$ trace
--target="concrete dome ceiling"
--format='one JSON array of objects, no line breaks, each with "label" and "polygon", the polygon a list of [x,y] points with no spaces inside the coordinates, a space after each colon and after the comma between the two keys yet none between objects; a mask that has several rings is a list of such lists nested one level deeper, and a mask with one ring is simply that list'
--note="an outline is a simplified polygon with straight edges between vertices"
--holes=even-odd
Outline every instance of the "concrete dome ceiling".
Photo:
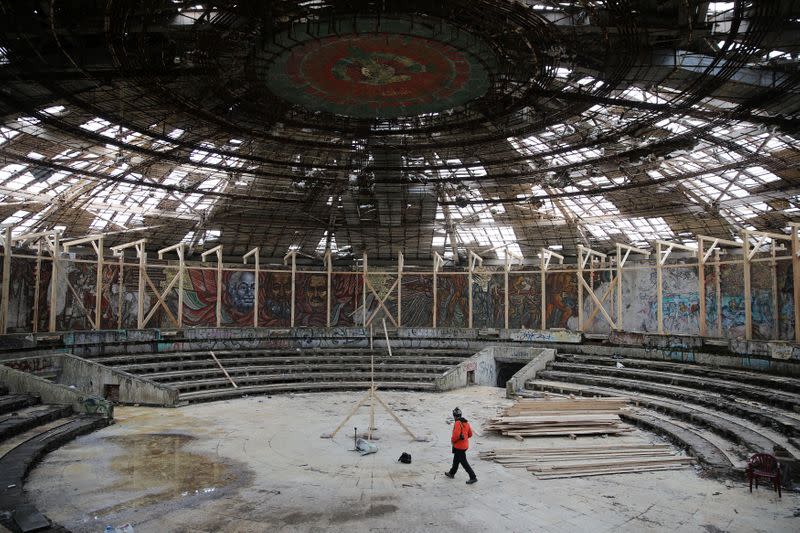
[{"label": "concrete dome ceiling", "polygon": [[508,250],[531,259],[542,246],[573,253],[577,243],[604,250],[614,241],[644,246],[653,239],[690,240],[698,233],[729,239],[742,229],[781,231],[799,215],[800,181],[798,144],[800,9],[796,2],[706,2],[679,0],[562,2],[493,0],[459,1],[202,1],[90,2],[0,0],[0,220],[20,233],[62,227],[67,238],[109,231],[109,244],[146,236],[154,249],[184,240],[197,248],[220,242],[231,257],[260,246],[265,257],[282,257],[290,247],[314,258],[328,247],[342,257],[368,252],[371,258],[390,259],[402,250],[407,260],[428,261],[433,251],[462,255],[469,249],[500,260]]}]

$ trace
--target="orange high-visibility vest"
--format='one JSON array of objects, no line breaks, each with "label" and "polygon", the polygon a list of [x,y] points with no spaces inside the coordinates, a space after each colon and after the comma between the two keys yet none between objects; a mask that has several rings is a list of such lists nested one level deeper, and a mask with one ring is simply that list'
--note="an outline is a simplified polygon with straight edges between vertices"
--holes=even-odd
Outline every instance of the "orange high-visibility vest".
[{"label": "orange high-visibility vest", "polygon": [[[462,450],[467,450],[469,446],[468,440],[473,434],[469,423],[465,421],[464,422],[457,420],[454,424],[451,439],[452,444],[455,449]],[[462,433],[464,438],[460,439]]]}]

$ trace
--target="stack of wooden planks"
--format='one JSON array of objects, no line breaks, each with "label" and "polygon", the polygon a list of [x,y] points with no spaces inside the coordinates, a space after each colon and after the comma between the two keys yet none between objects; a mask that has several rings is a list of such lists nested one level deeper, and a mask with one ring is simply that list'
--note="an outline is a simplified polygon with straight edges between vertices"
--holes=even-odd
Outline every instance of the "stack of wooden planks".
[{"label": "stack of wooden planks", "polygon": [[628,403],[628,399],[623,397],[609,397],[607,398],[566,398],[544,399],[521,399],[511,407],[505,409],[499,417],[491,419],[485,429],[498,431],[502,434],[522,440],[524,437],[607,434],[617,434],[632,431],[632,429],[622,426],[619,416],[620,410]]},{"label": "stack of wooden planks", "polygon": [[563,449],[546,448],[502,449],[479,453],[482,459],[494,461],[510,468],[525,468],[539,479],[552,479],[669,470],[684,468],[692,463],[693,458],[675,455],[669,445],[630,444],[625,445],[578,447]]}]

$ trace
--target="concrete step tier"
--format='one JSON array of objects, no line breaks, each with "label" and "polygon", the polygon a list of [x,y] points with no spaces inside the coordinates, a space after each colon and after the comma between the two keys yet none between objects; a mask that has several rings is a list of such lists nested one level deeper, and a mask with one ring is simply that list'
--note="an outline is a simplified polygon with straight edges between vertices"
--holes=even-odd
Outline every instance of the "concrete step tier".
[{"label": "concrete step tier", "polygon": [[[732,442],[742,445],[751,453],[773,453],[776,445],[787,449],[796,457],[800,457],[800,451],[790,444],[787,437],[770,428],[747,422],[734,416],[695,404],[649,395],[625,392],[624,395],[630,398],[635,405],[670,416],[677,419],[684,420],[696,426],[702,427]],[[535,380],[529,383],[532,389],[544,391],[575,394],[585,396],[617,396],[622,393],[618,389],[607,387],[589,387],[570,383]]]},{"label": "concrete step tier", "polygon": [[795,412],[759,403],[740,396],[734,397],[692,388],[661,383],[619,378],[583,373],[546,370],[537,374],[538,378],[556,381],[564,381],[597,387],[608,387],[618,391],[635,392],[699,405],[749,420],[761,425],[772,428],[786,435],[800,437],[800,416]]},{"label": "concrete step tier", "polygon": [[[284,374],[254,375],[233,377],[235,383],[241,387],[249,385],[272,384],[282,384],[288,386],[298,386],[306,383],[314,385],[326,382],[354,382],[361,383],[362,388],[368,386],[372,376],[369,371],[361,372],[343,371],[339,372],[303,372]],[[433,385],[436,375],[406,372],[383,372],[375,371],[374,378],[376,382],[388,382]],[[230,382],[221,372],[214,378],[189,380],[169,384],[182,393],[192,391],[233,387]]]},{"label": "concrete step tier", "polygon": [[[246,366],[240,367],[230,366],[223,364],[226,370],[231,377],[243,376],[270,375],[274,374],[281,375],[299,373],[311,373],[345,371],[356,373],[370,372],[371,367],[370,363],[362,364],[318,364],[314,363],[261,366]],[[223,371],[212,361],[207,367],[194,369],[143,374],[142,376],[160,383],[168,384],[185,380],[221,376]],[[399,373],[432,374],[431,379],[445,372],[450,366],[444,365],[417,365],[377,363],[374,365],[376,372],[394,371]]]},{"label": "concrete step tier", "polygon": [[547,366],[551,370],[574,374],[601,376],[645,382],[668,384],[704,391],[711,391],[737,398],[748,399],[800,413],[800,394],[775,390],[738,381],[720,379],[652,369],[618,368],[614,366],[556,361]]},{"label": "concrete step tier", "polygon": [[[646,408],[638,407],[632,409],[625,410],[619,415],[624,421],[661,435],[667,438],[680,447],[686,449],[689,454],[697,458],[699,463],[716,475],[728,477],[741,477],[741,470],[736,467],[728,456],[713,440],[707,432],[680,424],[672,418],[672,413],[664,412]],[[559,394],[568,394],[587,397],[628,395],[618,391],[593,387],[588,387],[566,382],[556,382],[537,379],[528,383],[525,387],[532,390],[549,392]],[[631,399],[639,405],[637,397]]]},{"label": "concrete step tier", "polygon": [[[283,357],[304,357],[313,358],[319,356],[329,357],[336,356],[362,356],[369,357],[372,352],[376,357],[388,357],[385,349],[370,350],[365,348],[329,349],[313,349],[285,348],[283,349],[250,349],[228,350],[213,350],[214,355],[218,358]],[[108,366],[154,363],[159,363],[165,361],[181,361],[206,360],[210,358],[211,350],[197,351],[144,353],[132,353],[123,355],[91,357],[92,361]],[[456,362],[473,355],[474,351],[459,349],[396,349],[392,351],[393,357],[414,357],[429,358],[433,357],[450,358]]]},{"label": "concrete step tier", "polygon": [[793,393],[800,394],[800,379],[791,377],[774,375],[756,371],[739,370],[730,368],[722,368],[690,363],[627,357],[620,358],[598,355],[587,355],[560,353],[556,355],[556,361],[561,362],[609,366],[615,367],[617,362],[622,363],[626,368],[637,369],[645,369],[719,379]]},{"label": "concrete step tier", "polygon": [[12,413],[4,415],[0,415],[0,442],[33,428],[70,415],[73,409],[67,405],[49,405],[45,404],[28,407]]},{"label": "concrete step tier", "polygon": [[40,403],[40,400],[37,396],[21,394],[23,395],[7,395],[0,396],[0,416],[14,412]]},{"label": "concrete step tier", "polygon": [[665,437],[677,445],[686,449],[689,454],[697,458],[698,462],[708,471],[716,476],[725,477],[741,480],[742,474],[741,468],[736,468],[723,451],[700,433],[676,424],[663,415],[649,411],[624,412],[621,417],[624,421]]},{"label": "concrete step tier", "polygon": [[64,419],[64,423],[35,435],[17,446],[0,458],[0,524],[12,531],[53,531],[60,530],[59,526],[51,523],[29,500],[23,488],[24,479],[33,466],[43,455],[80,435],[108,425],[109,420],[99,416],[76,416]]},{"label": "concrete step tier", "polygon": [[[369,385],[373,367],[375,381],[405,390],[433,390],[436,378],[474,354],[472,350],[456,349],[407,349],[393,350],[391,357],[384,349],[372,350],[361,348],[307,349],[283,349],[229,350],[213,351],[216,361],[209,351],[128,354],[124,356],[96,357],[94,361],[179,390],[179,401],[196,401],[239,396],[246,394],[316,390],[339,390],[366,389]],[[239,388],[235,389],[217,362],[218,361]]]},{"label": "concrete step tier", "polygon": [[[216,357],[227,370],[241,366],[310,364],[311,365],[369,365],[372,361],[370,355],[338,355],[316,354],[312,356],[281,355],[242,357],[236,356]],[[215,360],[207,353],[204,358],[189,360],[180,359],[176,360],[166,358],[156,362],[127,364],[113,366],[116,369],[147,377],[163,372],[209,368],[213,366],[218,368]],[[382,355],[373,357],[375,365],[384,364],[395,364],[437,366],[449,367],[462,361],[465,356],[442,357],[436,356]]]},{"label": "concrete step tier", "polygon": [[[179,402],[192,402],[209,401],[240,397],[250,395],[259,395],[276,393],[297,392],[368,390],[370,383],[369,379],[362,381],[341,381],[335,382],[331,381],[309,382],[263,384],[244,386],[233,388],[228,381],[228,388],[221,388],[188,392],[182,392],[179,396]],[[409,381],[376,381],[375,386],[381,390],[400,390],[433,391],[434,387],[433,383]]]}]

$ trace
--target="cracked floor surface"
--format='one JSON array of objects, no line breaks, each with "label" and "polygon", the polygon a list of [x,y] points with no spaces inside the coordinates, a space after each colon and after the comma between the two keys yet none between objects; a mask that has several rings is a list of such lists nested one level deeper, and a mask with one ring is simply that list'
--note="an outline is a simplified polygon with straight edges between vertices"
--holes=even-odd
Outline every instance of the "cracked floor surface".
[{"label": "cracked floor surface", "polygon": [[[363,392],[304,394],[256,397],[170,409],[122,407],[116,410],[117,424],[79,439],[50,454],[31,474],[26,487],[44,514],[76,532],[101,532],[105,525],[131,523],[137,532],[291,532],[346,530],[350,532],[483,531],[605,532],[618,531],[723,532],[800,531],[800,495],[785,491],[782,499],[763,487],[751,495],[744,483],[706,479],[697,469],[540,481],[523,469],[510,469],[476,458],[479,450],[533,446],[563,447],[623,443],[662,442],[656,437],[638,429],[621,437],[602,437],[529,439],[523,443],[480,430],[484,422],[496,414],[497,407],[510,404],[501,388],[475,387],[446,393],[379,392],[404,423],[428,442],[412,442],[401,426],[377,405],[375,411],[379,452],[364,457],[353,451],[353,427],[363,432],[369,424],[369,407],[362,407],[333,440],[319,438],[340,424],[362,396]],[[457,405],[478,431],[467,454],[480,482],[467,487],[463,470],[452,481],[443,475],[451,462],[448,417]],[[404,450],[412,455],[411,465],[396,461]]]}]

